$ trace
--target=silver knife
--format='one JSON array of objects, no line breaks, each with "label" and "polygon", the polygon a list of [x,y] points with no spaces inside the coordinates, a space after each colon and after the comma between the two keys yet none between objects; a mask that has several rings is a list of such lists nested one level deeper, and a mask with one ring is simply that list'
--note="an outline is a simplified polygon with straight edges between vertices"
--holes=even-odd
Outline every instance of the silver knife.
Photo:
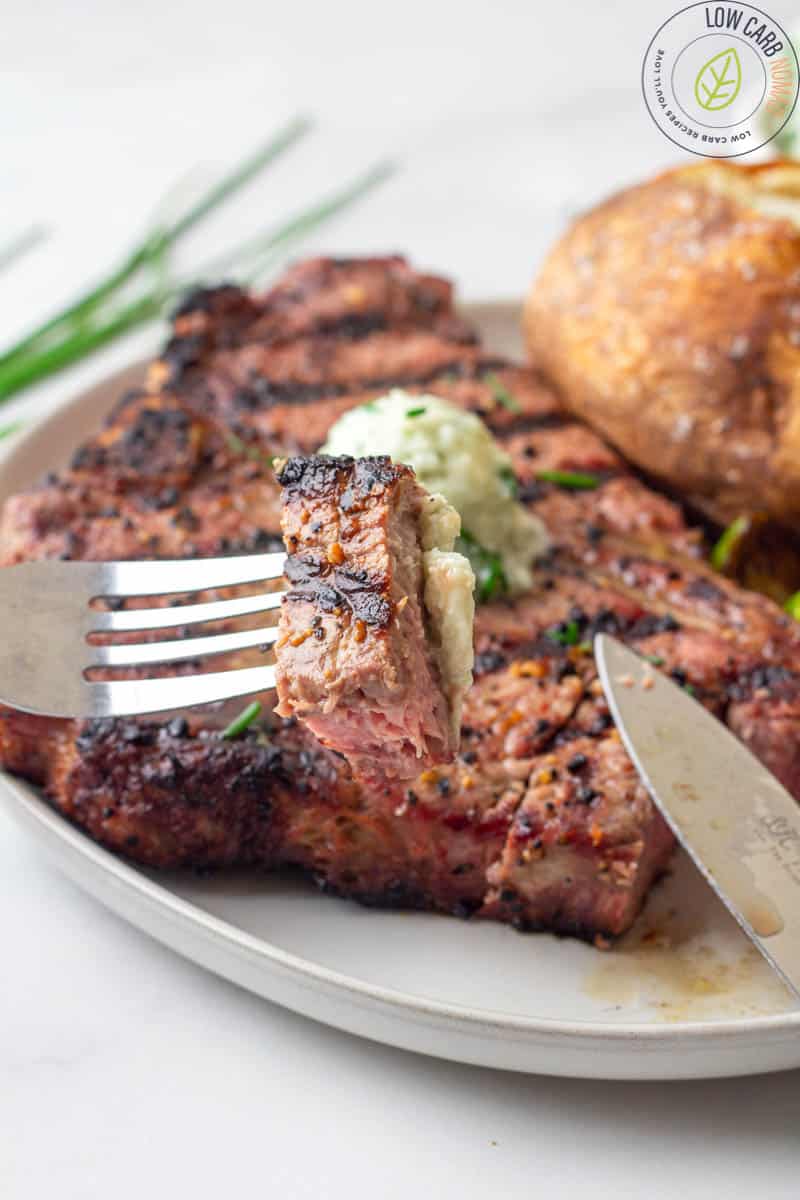
[{"label": "silver knife", "polygon": [[679,840],[722,901],[795,996],[800,1001],[800,807],[786,789],[734,735],[683,689],[616,639],[600,633],[593,643],[601,683],[622,740],[653,800]]}]

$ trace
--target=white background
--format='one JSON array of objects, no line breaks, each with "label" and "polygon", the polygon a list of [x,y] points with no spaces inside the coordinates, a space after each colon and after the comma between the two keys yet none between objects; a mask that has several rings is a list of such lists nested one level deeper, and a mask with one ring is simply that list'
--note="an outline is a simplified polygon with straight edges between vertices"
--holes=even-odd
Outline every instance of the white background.
[{"label": "white background", "polygon": [[[307,248],[343,252],[405,251],[419,264],[452,275],[468,298],[521,294],[549,242],[572,213],[616,187],[681,158],[649,121],[638,81],[645,46],[672,6],[640,2],[480,3],[286,3],[200,0],[182,5],[147,0],[13,0],[4,7],[0,45],[0,243],[34,220],[52,227],[51,240],[0,280],[0,341],[7,341],[110,263],[147,221],[160,198],[195,165],[203,179],[243,154],[298,109],[318,116],[318,132],[184,246],[184,268],[310,201],[387,153],[402,164],[398,177]],[[5,820],[0,825],[0,1194],[10,1200],[259,1195],[298,1197],[651,1197],[797,1197],[800,1075],[692,1085],[622,1085],[526,1078],[449,1065],[360,1042],[285,1013],[199,971],[123,925],[54,874]],[[154,328],[7,408],[0,421],[37,412],[157,342]],[[771,0],[770,13],[792,25],[793,7]]]}]

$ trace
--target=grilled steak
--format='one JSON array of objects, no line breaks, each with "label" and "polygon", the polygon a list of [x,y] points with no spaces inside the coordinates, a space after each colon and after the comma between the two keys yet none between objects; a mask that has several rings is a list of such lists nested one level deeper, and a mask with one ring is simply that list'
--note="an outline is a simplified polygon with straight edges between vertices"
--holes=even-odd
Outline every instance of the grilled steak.
[{"label": "grilled steak", "polygon": [[[0,714],[0,757],[7,768],[41,784],[60,810],[104,844],[150,866],[296,863],[333,891],[375,904],[410,905],[509,921],[518,926],[601,938],[629,927],[651,882],[667,863],[673,840],[631,771],[606,708],[586,644],[597,629],[614,632],[694,691],[800,798],[800,641],[796,625],[763,597],[742,592],[699,561],[699,536],[687,527],[677,506],[650,491],[599,438],[564,414],[538,373],[487,356],[452,312],[449,285],[415,273],[398,259],[303,263],[262,298],[226,286],[193,294],[176,314],[174,334],[143,392],[123,399],[101,432],[77,452],[70,469],[6,503],[0,524],[2,560],[208,555],[277,545],[280,498],[269,455],[314,453],[338,413],[395,385],[436,394],[480,413],[512,454],[521,496],[547,523],[554,544],[528,595],[483,606],[476,617],[476,680],[465,701],[460,753],[456,763],[425,769],[400,796],[354,782],[349,766],[292,719],[269,718],[231,743],[218,737],[225,711],[196,711],[172,721],[57,723],[8,711]],[[598,485],[578,492],[553,481],[552,471],[589,471]],[[516,403],[498,401],[499,388]]]},{"label": "grilled steak", "polygon": [[384,457],[359,459],[320,456],[289,459],[279,470],[284,502],[282,522],[287,553],[286,572],[289,588],[282,606],[277,651],[278,714],[299,717],[323,744],[342,752],[360,779],[375,784],[413,778],[422,769],[453,760],[458,745],[460,709],[454,714],[426,599],[423,513],[437,504],[417,483],[413,471]]}]

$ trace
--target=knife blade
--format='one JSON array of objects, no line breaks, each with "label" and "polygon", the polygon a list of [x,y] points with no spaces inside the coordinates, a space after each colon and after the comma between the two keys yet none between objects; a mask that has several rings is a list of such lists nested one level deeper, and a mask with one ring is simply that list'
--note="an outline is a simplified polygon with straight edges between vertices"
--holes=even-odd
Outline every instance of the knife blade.
[{"label": "knife blade", "polygon": [[620,736],[654,802],[709,884],[796,998],[800,1002],[800,806],[771,772],[723,725],[689,693],[617,640],[601,633],[595,637],[594,650],[600,679]]}]

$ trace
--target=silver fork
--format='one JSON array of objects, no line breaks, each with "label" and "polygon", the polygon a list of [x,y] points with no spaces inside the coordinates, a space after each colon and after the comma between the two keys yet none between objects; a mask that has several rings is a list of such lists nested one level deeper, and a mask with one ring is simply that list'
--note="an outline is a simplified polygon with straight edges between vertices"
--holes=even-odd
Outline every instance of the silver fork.
[{"label": "silver fork", "polygon": [[250,630],[121,645],[89,644],[89,635],[185,627],[279,608],[284,589],[205,603],[111,611],[91,607],[96,599],[175,595],[281,579],[285,560],[283,553],[201,560],[94,563],[44,561],[0,569],[0,613],[5,626],[0,632],[0,702],[22,711],[56,717],[96,717],[127,716],[184,708],[268,690],[275,686],[275,666],[269,665],[169,678],[97,681],[85,677],[90,668],[142,666],[197,658],[275,643],[277,625]]}]

